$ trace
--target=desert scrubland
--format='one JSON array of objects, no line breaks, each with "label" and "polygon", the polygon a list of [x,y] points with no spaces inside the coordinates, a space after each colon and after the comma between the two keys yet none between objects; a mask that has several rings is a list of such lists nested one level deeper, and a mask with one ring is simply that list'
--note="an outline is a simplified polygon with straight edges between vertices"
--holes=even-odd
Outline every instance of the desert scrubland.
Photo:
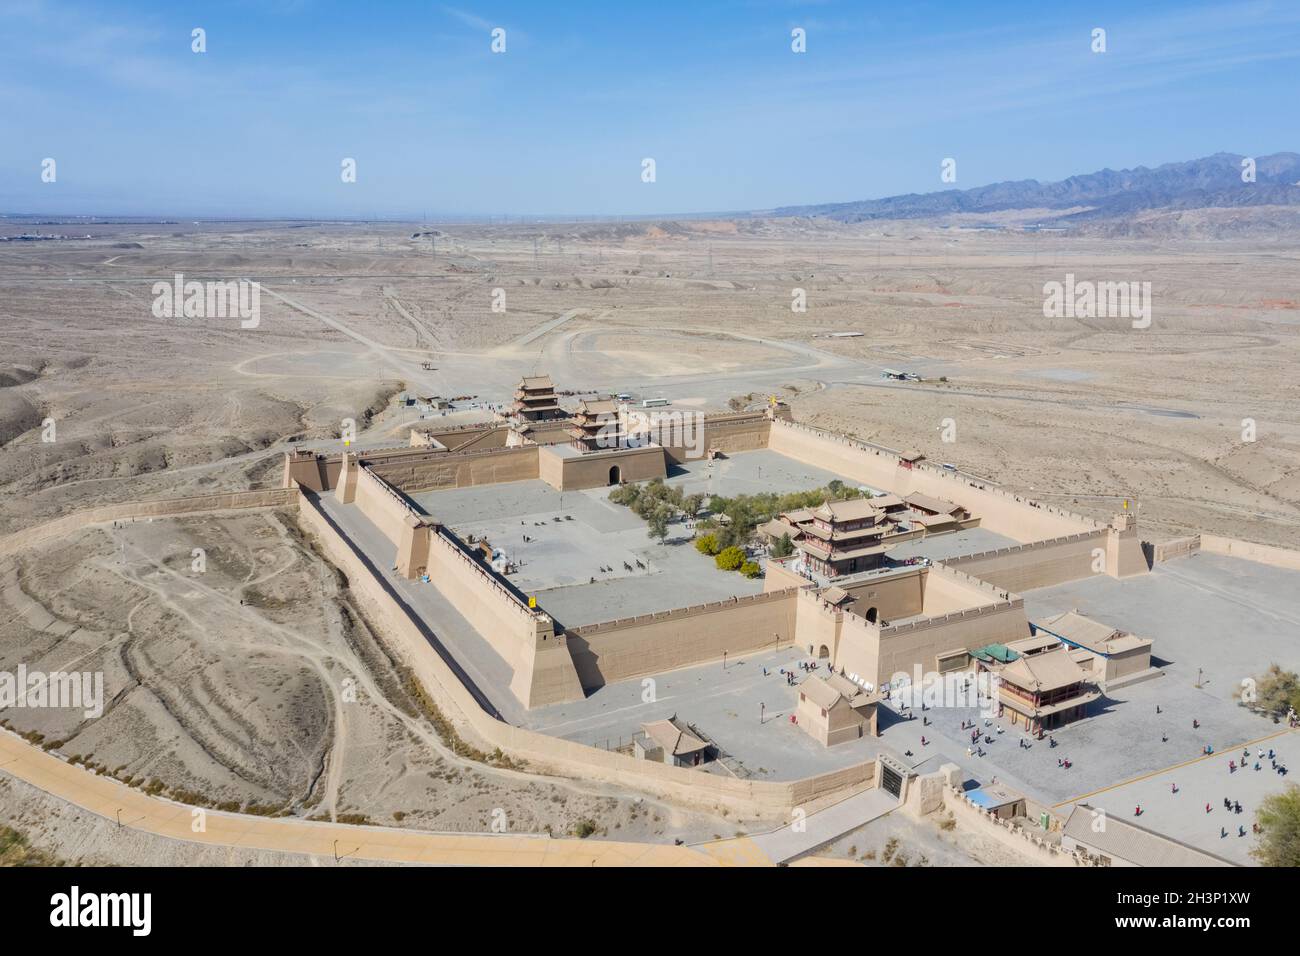
[{"label": "desert scrubland", "polygon": [[[0,235],[90,233],[91,239],[0,242],[0,534],[99,503],[279,485],[282,453],[298,444],[334,449],[343,419],[355,419],[367,444],[403,444],[416,415],[395,401],[403,392],[504,402],[521,374],[549,372],[561,389],[600,389],[671,398],[674,407],[721,410],[783,397],[797,419],[945,461],[1029,495],[1104,518],[1130,500],[1148,540],[1202,532],[1300,548],[1300,246],[1220,228],[1138,238],[879,223],[743,219],[731,221],[460,225],[268,223],[0,224]],[[267,512],[227,519],[187,518],[88,530],[0,565],[6,623],[0,629],[0,666],[84,667],[106,673],[107,715],[92,723],[63,712],[0,712],[10,727],[126,780],[222,805],[443,829],[486,829],[493,808],[504,808],[516,831],[565,833],[589,819],[619,838],[728,835],[740,825],[457,756],[440,736],[342,582],[283,515]],[[256,280],[262,287],[257,328],[229,319],[155,318],[152,286],[179,273],[187,279]],[[1078,280],[1151,283],[1151,326],[1136,330],[1127,318],[1045,318],[1043,286],[1070,273]],[[885,383],[883,366],[920,374],[920,382]],[[205,548],[209,569],[200,579],[189,571],[193,548]],[[807,310],[791,310],[801,289]]]},{"label": "desert scrubland", "polygon": [[[97,501],[274,484],[287,440],[330,439],[347,416],[398,442],[406,420],[389,403],[401,390],[502,401],[523,372],[548,371],[562,388],[630,389],[669,396],[681,407],[725,408],[729,400],[783,395],[800,419],[897,447],[913,447],[1017,489],[1103,516],[1131,497],[1149,537],[1169,537],[1199,530],[1283,545],[1300,543],[1300,474],[1296,470],[1300,263],[1295,243],[1247,238],[1107,238],[880,223],[843,225],[814,220],[465,226],[265,224],[93,226],[91,240],[9,243],[0,248],[4,352],[0,364],[0,440],[4,441],[0,527],[8,530]],[[188,279],[256,279],[263,284],[260,327],[241,330],[237,320],[154,319],[151,285],[180,271]],[[1071,273],[1080,281],[1151,282],[1151,327],[1139,331],[1125,318],[1045,318],[1043,286]],[[881,387],[880,367],[919,372],[926,381]],[[938,427],[945,417],[954,421],[956,442],[943,444]],[[57,441],[39,441],[44,420],[54,419]],[[806,312],[790,309],[795,289],[806,293]],[[1256,441],[1243,441],[1243,419],[1254,421]],[[491,308],[497,288],[505,311]]]}]

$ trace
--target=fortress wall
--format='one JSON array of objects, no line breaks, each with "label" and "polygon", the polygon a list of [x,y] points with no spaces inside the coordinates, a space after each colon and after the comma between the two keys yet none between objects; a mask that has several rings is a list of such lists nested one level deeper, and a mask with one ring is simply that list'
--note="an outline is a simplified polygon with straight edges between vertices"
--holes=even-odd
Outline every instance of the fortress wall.
[{"label": "fortress wall", "polygon": [[1022,543],[1105,528],[1104,524],[1077,514],[1045,505],[1039,505],[1011,493],[975,482],[956,473],[923,463],[909,470],[899,466],[897,455],[869,445],[802,425],[777,419],[771,423],[768,448],[810,465],[837,472],[853,480],[903,496],[918,492],[959,503],[982,521],[980,526]]},{"label": "fortress wall", "polygon": [[1195,535],[1152,545],[1153,563],[1161,563],[1179,557],[1187,556],[1201,549],[1201,540],[1199,535]]},{"label": "fortress wall", "polygon": [[617,466],[619,481],[632,482],[666,476],[666,462],[664,449],[658,446],[648,446],[637,448],[613,449],[566,457],[549,447],[528,446],[545,464],[538,463],[538,472],[554,476],[558,474],[560,483],[551,485],[560,490],[577,490],[610,486],[610,469]]},{"label": "fortress wall", "polygon": [[794,640],[797,589],[788,589],[568,629],[568,646],[583,687],[589,689],[602,685],[720,659],[725,651],[730,656],[787,646]]},{"label": "fortress wall", "polygon": [[296,484],[318,493],[335,487],[342,462],[341,456],[327,456],[309,452],[293,452],[285,454],[285,463],[282,487],[291,488]]},{"label": "fortress wall", "polygon": [[396,494],[374,475],[368,467],[362,466],[357,469],[357,483],[354,504],[393,544],[395,549],[402,541],[406,518],[414,512]]},{"label": "fortress wall", "polygon": [[961,648],[971,650],[993,643],[1001,643],[1029,636],[1029,627],[1022,600],[1018,597],[1013,600],[955,612],[906,624],[881,628],[876,682],[878,686],[900,671],[910,674],[918,663],[923,671],[938,671],[937,654]]},{"label": "fortress wall", "polygon": [[545,482],[553,488],[561,490],[564,486],[564,459],[557,454],[547,450],[543,447],[538,452],[538,478]]},{"label": "fortress wall", "polygon": [[[552,654],[544,655],[546,689],[533,686],[538,652],[565,643],[554,634],[551,619],[539,610],[529,609],[523,599],[490,568],[479,560],[448,528],[420,520],[417,511],[396,491],[364,466],[359,468],[355,504],[393,543],[397,556],[394,563],[415,577],[422,567],[433,585],[515,671],[510,687],[527,707],[556,701],[546,699],[547,694],[565,695],[564,671],[571,675],[571,663]],[[579,692],[575,677],[568,684],[570,697]],[[407,526],[413,519],[419,524]]]},{"label": "fortress wall", "polygon": [[934,566],[926,576],[924,607],[923,613],[929,617],[941,616],[990,603],[999,599],[1002,593],[993,591],[965,574],[945,573],[943,566]]},{"label": "fortress wall", "polygon": [[770,430],[770,421],[765,416],[756,419],[738,420],[733,421],[708,419],[705,427],[706,447],[726,453],[730,453],[762,449],[767,447]]},{"label": "fortress wall", "polygon": [[493,423],[412,430],[412,444],[416,443],[414,437],[418,431],[422,438],[421,444],[429,444],[428,439],[432,439],[452,452],[474,450],[485,450],[505,447],[510,431],[509,426]]},{"label": "fortress wall", "polygon": [[800,650],[815,658],[819,656],[820,649],[824,646],[828,649],[832,662],[836,659],[841,637],[841,626],[844,615],[841,611],[826,604],[813,589],[801,589],[797,592],[796,611],[797,615],[795,641]]},{"label": "fortress wall", "polygon": [[[729,453],[757,450],[767,447],[771,421],[761,413],[738,413],[705,415],[703,427],[703,439],[694,450],[683,446],[665,446],[665,451],[671,464],[680,464],[699,451],[706,453],[711,450]],[[680,414],[693,414],[688,411]]]},{"label": "fortress wall", "polygon": [[395,487],[407,493],[440,488],[455,488],[539,478],[538,446],[518,446],[459,452],[439,452],[373,459],[368,455],[364,458],[376,474]]},{"label": "fortress wall", "polygon": [[236,492],[112,504],[72,513],[0,538],[0,556],[11,555],[59,538],[86,527],[113,521],[167,517],[234,510],[297,507],[301,495],[297,488],[272,489]]},{"label": "fortress wall", "polygon": [[[833,653],[835,668],[856,674],[878,687],[899,670],[911,673],[916,664],[926,671],[937,671],[937,654],[962,648],[969,650],[991,643],[1029,636],[1022,598],[962,572],[938,564],[892,579],[862,582],[853,610],[842,612],[838,646]],[[879,607],[882,624],[869,622],[864,616],[868,603],[862,589],[889,583],[908,590],[898,592],[910,601],[906,606],[916,615],[923,609],[926,616],[900,624],[888,624],[891,619],[901,617],[896,610],[891,617],[888,595],[880,594],[870,602]],[[806,647],[805,633],[815,634],[814,610],[821,602],[809,593],[800,606],[798,643]]]},{"label": "fortress wall", "polygon": [[622,754],[601,750],[501,722],[486,713],[445,662],[430,646],[413,621],[366,569],[351,548],[310,504],[299,510],[301,524],[317,538],[329,559],[347,575],[352,591],[395,652],[408,665],[443,712],[472,744],[488,751],[499,748],[511,758],[529,761],[528,770],[628,786],[692,806],[771,818],[787,815],[791,808],[871,786],[875,772],[874,761],[796,781],[782,782],[744,780],[636,759]]},{"label": "fortress wall", "polygon": [[861,790],[868,788],[864,784],[874,784],[875,762],[871,762],[848,767],[795,781],[785,786],[789,786],[792,807],[803,807],[832,795],[842,795],[853,789]]},{"label": "fortress wall", "polygon": [[854,613],[866,617],[870,608],[877,608],[877,620],[884,621],[921,614],[925,608],[927,580],[926,568],[919,566],[914,569],[885,576],[869,578],[854,584],[840,586],[854,598]]},{"label": "fortress wall", "polygon": [[[1066,866],[1092,866],[1084,852],[1063,850],[1060,845],[1045,838],[1039,829],[1017,826],[1009,820],[1002,819],[977,806],[965,791],[947,787],[944,792],[944,806],[958,821],[960,826],[1003,845],[1013,852],[1026,858],[1025,865]],[[1030,806],[1030,819],[1038,819],[1038,813]]]},{"label": "fortress wall", "polygon": [[444,528],[438,528],[430,536],[427,570],[431,581],[456,609],[511,667],[518,669],[523,648],[531,646],[536,638],[539,620],[546,616],[528,608],[508,589],[496,579],[494,572],[469,554],[453,535]]},{"label": "fortress wall", "polygon": [[1282,548],[1237,540],[1214,535],[1201,534],[1199,539],[1201,551],[1228,556],[1292,570],[1300,570],[1300,552]]},{"label": "fortress wall", "polygon": [[632,758],[506,724],[489,715],[441,657],[431,647],[417,625],[361,561],[353,549],[325,519],[314,503],[304,502],[296,487],[108,505],[65,516],[0,539],[0,555],[8,555],[58,538],[85,527],[110,521],[272,508],[295,508],[301,526],[318,541],[325,556],[347,576],[351,591],[392,647],[459,731],[475,745],[490,751],[497,748],[513,758],[529,761],[531,770],[631,787],[685,804],[712,810],[721,809],[770,819],[787,815],[790,809],[871,786],[875,775],[874,760],[796,781],[778,782],[742,780]]},{"label": "fortress wall", "polygon": [[1002,588],[1016,593],[1089,577],[1099,572],[1094,570],[1094,549],[1107,549],[1107,531],[1100,530],[947,559],[942,563],[947,567],[957,569]]},{"label": "fortress wall", "polygon": [[802,588],[811,586],[812,582],[789,570],[779,563],[773,560],[769,560],[765,568],[764,581],[764,592],[782,590],[788,588]]},{"label": "fortress wall", "polygon": [[880,631],[878,626],[853,613],[844,613],[841,625],[838,651],[833,659],[835,668],[849,674],[855,674],[879,688]]}]

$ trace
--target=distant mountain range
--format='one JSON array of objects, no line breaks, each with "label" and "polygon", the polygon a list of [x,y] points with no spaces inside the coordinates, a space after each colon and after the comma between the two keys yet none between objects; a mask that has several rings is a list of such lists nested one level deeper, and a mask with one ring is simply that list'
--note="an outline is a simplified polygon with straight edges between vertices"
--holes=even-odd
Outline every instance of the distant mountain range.
[{"label": "distant mountain range", "polygon": [[971,189],[896,196],[878,199],[779,208],[767,214],[779,217],[818,217],[849,223],[879,220],[933,219],[962,214],[993,214],[1016,210],[1060,211],[1034,217],[1046,225],[1087,228],[1118,220],[1132,221],[1150,211],[1175,213],[1179,211],[1277,206],[1300,207],[1300,153],[1284,152],[1255,158],[1255,183],[1243,182],[1243,155],[1223,153],[1189,161],[1117,171],[1107,169],[1046,184],[1035,180],[1007,181]]}]

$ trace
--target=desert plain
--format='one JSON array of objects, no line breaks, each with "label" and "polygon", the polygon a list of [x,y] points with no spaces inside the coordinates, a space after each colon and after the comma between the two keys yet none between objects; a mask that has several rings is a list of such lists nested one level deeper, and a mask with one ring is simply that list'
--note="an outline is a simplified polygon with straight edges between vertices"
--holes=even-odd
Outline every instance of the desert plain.
[{"label": "desert plain", "polygon": [[[101,503],[280,486],[283,452],[301,446],[339,451],[346,422],[356,422],[360,447],[403,445],[422,416],[405,395],[463,399],[439,424],[485,419],[525,374],[550,373],[559,389],[669,399],[675,409],[724,410],[787,401],[796,420],[949,463],[1015,491],[1103,519],[1128,506],[1151,541],[1201,532],[1300,548],[1300,245],[1228,230],[1133,238],[911,223],[744,218],[578,223],[145,222],[48,224],[0,221],[0,237],[69,236],[0,244],[0,534]],[[751,823],[682,810],[631,792],[530,775],[525,768],[463,752],[437,725],[337,575],[294,527],[269,513],[229,519],[170,519],[90,531],[0,564],[0,664],[103,670],[106,680],[106,719],[86,722],[66,713],[0,712],[0,722],[65,756],[164,794],[258,812],[453,830],[485,830],[498,807],[524,832],[569,833],[592,825],[618,839],[695,840],[742,831]],[[1044,284],[1076,280],[1151,283],[1151,325],[1138,329],[1126,318],[1047,318]],[[260,320],[155,318],[153,286],[184,279],[258,282]],[[39,797],[10,782],[0,797],[7,819],[43,833],[57,852],[85,852],[85,828],[54,826]],[[174,860],[177,849],[141,842],[130,860]],[[186,573],[194,547],[204,549],[211,571],[199,582]],[[885,380],[882,368],[914,373],[919,380]]]}]

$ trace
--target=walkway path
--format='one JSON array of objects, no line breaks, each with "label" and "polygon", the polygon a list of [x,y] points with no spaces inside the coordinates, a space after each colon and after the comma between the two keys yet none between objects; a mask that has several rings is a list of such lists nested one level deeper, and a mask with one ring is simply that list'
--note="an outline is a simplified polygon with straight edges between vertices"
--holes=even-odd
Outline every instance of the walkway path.
[{"label": "walkway path", "polygon": [[749,837],[747,841],[758,847],[772,863],[783,863],[805,854],[898,808],[898,798],[881,789],[873,788],[848,798],[781,829]]},{"label": "walkway path", "polygon": [[704,848],[595,840],[553,839],[542,836],[437,833],[372,826],[357,826],[290,818],[268,818],[206,810],[204,832],[194,832],[194,808],[164,799],[149,796],[114,779],[86,771],[30,745],[8,731],[0,730],[0,772],[21,779],[34,787],[120,825],[162,837],[203,844],[240,847],[304,854],[325,859],[362,859],[382,862],[434,865],[541,866],[709,866],[756,862],[752,852],[710,852]]}]

